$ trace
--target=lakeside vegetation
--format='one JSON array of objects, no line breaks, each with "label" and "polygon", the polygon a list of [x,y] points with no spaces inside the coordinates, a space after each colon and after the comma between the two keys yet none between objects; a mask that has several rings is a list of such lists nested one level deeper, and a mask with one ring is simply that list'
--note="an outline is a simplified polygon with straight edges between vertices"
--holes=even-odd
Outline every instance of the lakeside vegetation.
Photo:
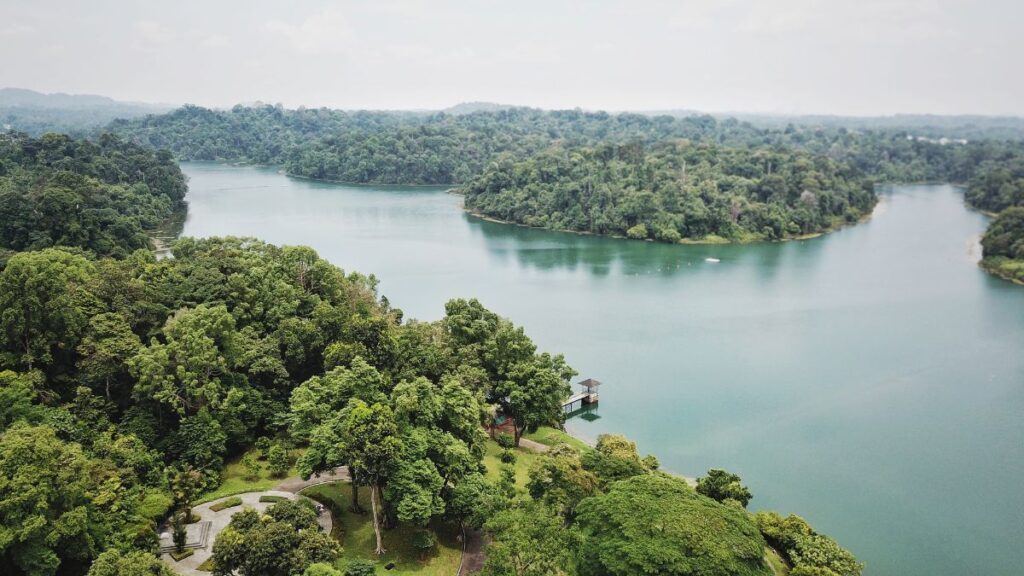
[{"label": "lakeside vegetation", "polygon": [[57,246],[75,247],[102,256],[125,257],[135,250],[149,247],[148,230],[156,227],[182,205],[186,190],[185,178],[168,152],[156,152],[106,134],[93,141],[72,139],[64,135],[50,134],[35,139],[24,134],[10,132],[0,134],[0,252],[6,253]]},{"label": "lakeside vegetation", "polygon": [[568,149],[557,147],[524,161],[503,158],[491,164],[482,174],[462,187],[468,209],[507,221],[533,226],[656,240],[673,243],[685,238],[701,240],[711,236],[735,240],[776,240],[811,234],[856,221],[870,212],[877,200],[870,183],[828,158],[784,150],[737,149],[673,140],[650,146],[604,144],[596,148]]},{"label": "lakeside vegetation", "polygon": [[[365,184],[453,184],[467,196],[467,208],[482,217],[533,226],[659,241],[742,242],[810,237],[862,219],[876,203],[872,185],[883,182],[953,182],[967,185],[967,203],[993,213],[1021,203],[1020,182],[1024,143],[1014,137],[1017,129],[989,121],[919,117],[869,119],[795,118],[788,122],[754,116],[741,120],[700,115],[612,114],[574,110],[553,111],[497,106],[471,107],[467,113],[352,112],[324,109],[287,110],[279,106],[237,106],[223,112],[189,105],[167,114],[115,121],[105,128],[141,145],[169,149],[180,159],[241,161],[284,166],[289,174],[305,178]],[[984,268],[1014,277],[1018,260],[995,254],[982,263]]]},{"label": "lakeside vegetation", "polygon": [[[183,201],[185,181],[171,157],[108,135],[90,143],[52,134],[38,139],[7,133],[0,148],[0,191],[4,213],[0,283],[0,499],[0,570],[14,574],[98,574],[150,567],[158,523],[169,520],[176,533],[198,501],[271,485],[269,468],[255,469],[253,451],[285,453],[284,474],[311,474],[345,464],[354,472],[354,510],[370,509],[359,529],[374,536],[368,556],[386,552],[389,533],[427,559],[446,538],[436,527],[453,523],[484,528],[493,539],[485,574],[519,574],[523,558],[540,573],[623,574],[654,570],[666,574],[767,574],[766,543],[774,547],[797,574],[855,575],[862,569],[852,555],[796,517],[752,516],[742,510],[751,497],[737,477],[712,470],[693,490],[621,437],[603,437],[592,450],[541,428],[560,425],[560,404],[575,373],[560,356],[539,352],[524,331],[472,300],[452,300],[440,322],[413,322],[376,293],[375,278],[341,271],[304,247],[276,247],[251,239],[184,239],[173,244],[174,258],[156,261],[144,232]],[[543,213],[549,220],[532,225],[599,227],[589,231],[671,241],[684,237],[779,238],[833,226],[869,211],[874,201],[855,160],[871,165],[870,154],[837,159],[808,151],[820,140],[798,148],[755,148],[665,139],[590,145],[545,142],[543,151],[522,160],[503,154],[466,183],[495,210],[509,210],[520,219]],[[1000,212],[983,240],[986,268],[1020,281],[1024,255],[1024,216],[1016,148],[1011,144],[944,145],[897,139],[915,158],[890,164],[911,175],[965,178],[971,205]],[[337,559],[339,552],[322,538],[316,555],[297,554],[308,542],[284,538],[285,527],[260,527],[260,539],[293,559],[290,572]],[[494,408],[516,421],[510,445],[532,436],[553,449],[540,455],[499,446],[482,435]],[[580,221],[563,199],[574,195],[593,219]],[[674,527],[654,538],[643,529],[655,521]],[[249,564],[252,574],[271,572],[268,564]]]},{"label": "lakeside vegetation", "polygon": [[[764,542],[748,514],[660,473],[653,457],[639,458],[634,445],[621,437],[602,437],[595,449],[563,445],[561,402],[575,373],[562,357],[539,351],[523,330],[472,300],[451,300],[436,323],[410,320],[377,293],[375,278],[341,271],[304,247],[275,247],[251,238],[182,239],[172,244],[173,257],[157,261],[150,250],[99,250],[94,243],[65,248],[46,242],[18,247],[0,270],[0,527],[0,568],[5,573],[43,576],[152,569],[158,524],[166,521],[180,551],[195,503],[245,490],[261,489],[294,472],[306,476],[345,464],[351,472],[351,536],[364,535],[349,553],[373,560],[393,545],[411,569],[434,557],[451,564],[451,525],[485,528],[494,542],[487,555],[486,574],[521,574],[513,558],[528,558],[549,573],[631,573],[637,562],[658,566],[664,574],[731,574],[738,565],[765,574]],[[240,511],[214,542],[214,574],[330,574],[342,569],[338,542],[312,528],[308,512],[279,501],[266,518]],[[688,517],[723,529],[670,532],[642,557],[608,557],[592,567],[583,552],[596,544],[613,551],[592,519],[619,512],[618,494],[643,494],[646,490],[679,500],[670,520],[689,527]],[[46,135],[40,143],[49,153],[42,176],[55,166],[72,167],[85,174],[99,173],[96,150],[131,150],[112,140],[105,148]],[[142,174],[168,175],[172,193],[181,173],[167,168],[166,154],[141,153]],[[496,410],[514,422],[500,449],[483,432]],[[508,455],[526,434],[554,446],[547,454]],[[108,165],[139,167],[114,152]],[[653,518],[666,512],[661,507],[639,511]],[[37,141],[20,139],[28,150]]]}]

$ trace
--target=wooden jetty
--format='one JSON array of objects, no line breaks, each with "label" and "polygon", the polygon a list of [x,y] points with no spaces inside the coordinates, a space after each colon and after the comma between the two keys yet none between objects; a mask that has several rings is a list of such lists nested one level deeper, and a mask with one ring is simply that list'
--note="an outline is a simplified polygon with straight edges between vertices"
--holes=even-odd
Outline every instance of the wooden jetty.
[{"label": "wooden jetty", "polygon": [[562,402],[562,408],[565,413],[570,413],[588,404],[596,404],[599,399],[598,389],[601,383],[595,379],[589,378],[578,383],[582,391],[571,396]]}]

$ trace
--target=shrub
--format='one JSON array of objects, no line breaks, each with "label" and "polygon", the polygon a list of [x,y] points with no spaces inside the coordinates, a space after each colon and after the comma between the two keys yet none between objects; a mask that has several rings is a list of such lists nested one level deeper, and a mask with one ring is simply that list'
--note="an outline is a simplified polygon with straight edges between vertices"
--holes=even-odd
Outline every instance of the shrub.
[{"label": "shrub", "polygon": [[245,479],[252,481],[258,479],[262,470],[262,466],[253,452],[248,452],[242,459],[242,464],[246,470]]},{"label": "shrub", "polygon": [[508,449],[515,447],[515,438],[511,435],[502,433],[497,435],[496,442],[501,448]]},{"label": "shrub", "polygon": [[627,237],[631,239],[646,239],[648,236],[648,232],[646,226],[642,223],[640,223],[630,228],[626,231]]},{"label": "shrub", "polygon": [[215,512],[221,511],[225,509],[238,506],[242,504],[242,500],[239,496],[234,496],[217,503],[210,506],[210,509]]},{"label": "shrub", "polygon": [[517,458],[515,454],[512,450],[506,448],[501,451],[500,458],[501,462],[507,464],[514,464]]},{"label": "shrub", "polygon": [[280,443],[276,443],[269,448],[268,458],[268,467],[272,476],[277,477],[282,477],[286,475],[290,467],[291,463],[287,450]]},{"label": "shrub", "polygon": [[290,500],[287,498],[282,496],[272,495],[264,495],[259,497],[259,502],[264,503],[277,503]]},{"label": "shrub", "polygon": [[255,441],[254,446],[256,450],[258,450],[262,459],[267,459],[269,456],[269,452],[272,445],[270,439],[265,436],[261,436]]},{"label": "shrub", "polygon": [[377,573],[374,564],[366,560],[358,559],[350,561],[346,567],[344,574],[346,576],[373,576]]}]

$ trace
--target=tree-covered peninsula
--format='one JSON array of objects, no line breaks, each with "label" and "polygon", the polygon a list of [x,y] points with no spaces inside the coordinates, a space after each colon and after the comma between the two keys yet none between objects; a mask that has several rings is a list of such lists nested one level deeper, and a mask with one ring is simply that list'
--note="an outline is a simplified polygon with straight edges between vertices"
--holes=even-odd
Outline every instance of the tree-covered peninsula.
[{"label": "tree-covered peninsula", "polygon": [[732,148],[670,140],[652,146],[604,144],[595,148],[555,147],[523,161],[505,157],[491,164],[482,174],[460,188],[471,211],[502,220],[539,227],[676,242],[683,238],[698,240],[776,240],[816,233],[854,222],[870,213],[876,201],[871,182],[847,166],[827,158],[788,150]]}]

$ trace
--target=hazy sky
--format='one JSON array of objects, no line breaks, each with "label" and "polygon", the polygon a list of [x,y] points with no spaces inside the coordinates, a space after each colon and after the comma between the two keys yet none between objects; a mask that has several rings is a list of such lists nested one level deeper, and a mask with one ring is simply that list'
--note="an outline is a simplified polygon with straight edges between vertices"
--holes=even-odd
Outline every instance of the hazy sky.
[{"label": "hazy sky", "polygon": [[371,2],[321,1],[106,1],[0,0],[0,84],[46,91],[104,94],[118,99],[217,106],[256,101],[348,108],[436,108],[477,100],[555,108],[622,109],[686,109],[796,113],[887,114],[900,112],[1024,114],[1024,0],[761,0],[593,1],[379,0]]}]

